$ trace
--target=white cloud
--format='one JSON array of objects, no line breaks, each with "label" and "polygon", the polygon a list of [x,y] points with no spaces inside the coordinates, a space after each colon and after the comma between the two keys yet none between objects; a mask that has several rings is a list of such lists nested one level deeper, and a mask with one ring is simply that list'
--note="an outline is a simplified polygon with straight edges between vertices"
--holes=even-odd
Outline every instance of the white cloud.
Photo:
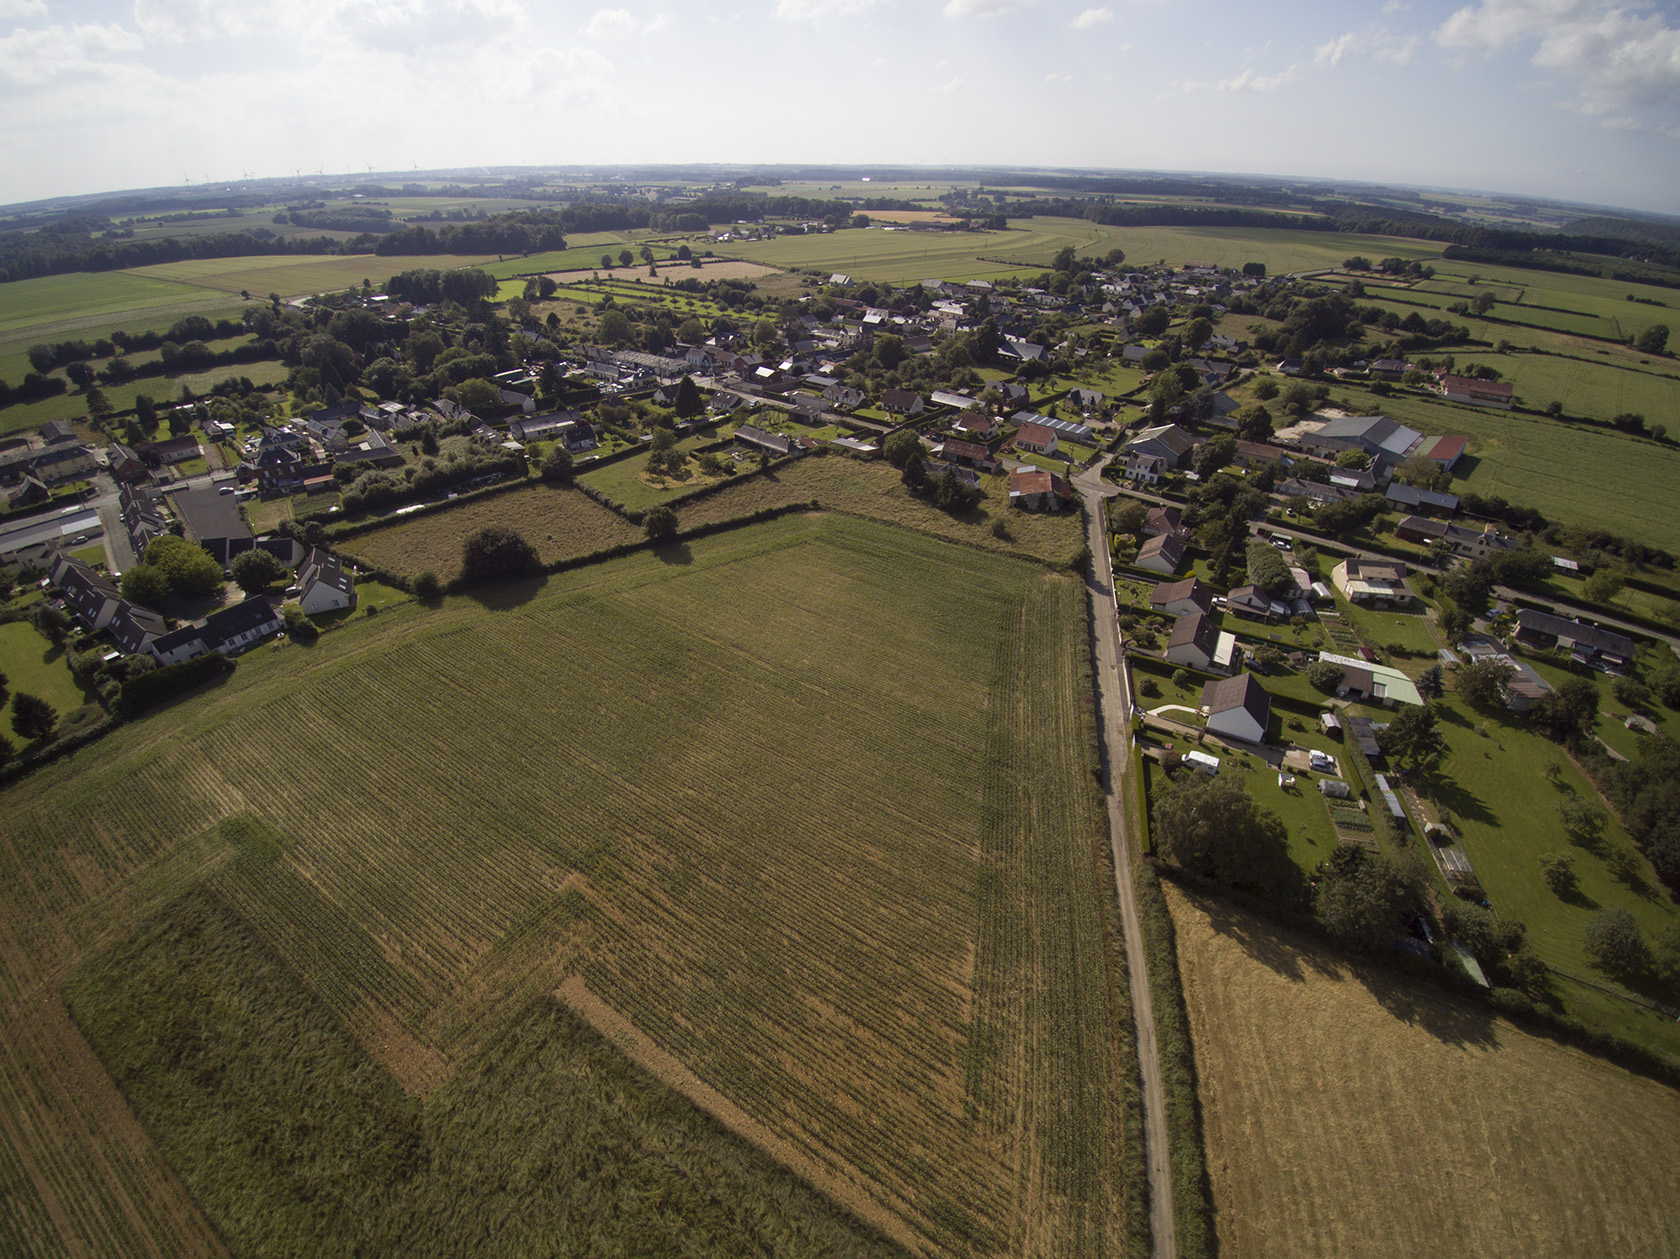
[{"label": "white cloud", "polygon": [[1353,52],[1357,43],[1357,36],[1350,32],[1321,45],[1315,51],[1314,58],[1315,64],[1325,67],[1337,67],[1345,57]]},{"label": "white cloud", "polygon": [[42,17],[46,15],[46,8],[44,0],[0,0],[0,20],[33,17]]},{"label": "white cloud", "polygon": [[[1615,129],[1672,130],[1680,102],[1680,32],[1663,13],[1640,6],[1623,7],[1608,0],[1483,0],[1478,4],[1458,10],[1433,34],[1436,42],[1444,47],[1495,52],[1513,44],[1532,45],[1531,64],[1579,83],[1578,96],[1565,107],[1602,120]],[[1630,111],[1659,115],[1639,121]]]},{"label": "white cloud", "polygon": [[67,74],[107,76],[120,65],[110,60],[114,55],[135,51],[143,44],[138,35],[117,24],[80,24],[68,27],[56,25],[35,29],[20,28],[0,39],[0,81],[12,85],[37,85]]},{"label": "white cloud", "polygon": [[1175,86],[1185,93],[1209,90],[1223,94],[1256,93],[1271,93],[1297,81],[1299,77],[1299,63],[1293,63],[1284,70],[1272,75],[1259,75],[1251,68],[1246,68],[1234,77],[1212,82],[1191,80],[1179,81]]},{"label": "white cloud", "polygon": [[1045,76],[1045,83],[1067,83],[1073,81],[1073,76],[1065,73],[1051,72]]},{"label": "white cloud", "polygon": [[952,18],[985,17],[996,16],[1012,12],[1031,0],[948,0],[942,11],[944,16]]},{"label": "white cloud", "polygon": [[1362,33],[1349,32],[1315,48],[1314,61],[1319,67],[1334,68],[1351,55],[1395,64],[1409,64],[1414,57],[1420,42],[1415,36],[1398,37],[1382,27]]},{"label": "white cloud", "polygon": [[1070,23],[1071,29],[1088,29],[1113,20],[1114,14],[1110,8],[1088,8],[1075,17]]},{"label": "white cloud", "polygon": [[591,39],[608,40],[625,38],[635,34],[638,26],[636,19],[627,9],[603,9],[597,11],[584,28],[584,34]]},{"label": "white cloud", "polygon": [[775,17],[791,21],[817,21],[829,17],[855,16],[884,1],[882,0],[776,0]]},{"label": "white cloud", "polygon": [[1408,0],[1387,0],[1382,8],[1382,12],[1387,13],[1395,13],[1409,10],[1411,6]]},{"label": "white cloud", "polygon": [[955,91],[960,88],[965,84],[965,79],[959,76],[951,79],[940,85],[937,90],[941,92],[949,93]]}]

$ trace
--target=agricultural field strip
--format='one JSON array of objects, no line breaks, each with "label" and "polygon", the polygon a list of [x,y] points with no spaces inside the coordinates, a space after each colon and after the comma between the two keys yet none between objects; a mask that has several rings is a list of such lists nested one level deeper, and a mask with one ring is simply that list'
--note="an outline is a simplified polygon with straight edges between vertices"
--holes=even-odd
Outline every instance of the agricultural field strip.
[{"label": "agricultural field strip", "polygon": [[1433,1253],[1665,1255],[1674,1252],[1680,1230],[1672,1169],[1680,1140],[1680,1099],[1673,1090],[1576,1050],[1534,1036],[1474,1005],[1378,968],[1360,968],[1327,949],[1217,900],[1190,897],[1169,886],[1196,1057],[1221,1249],[1252,1256],[1366,1255],[1402,1259]]},{"label": "agricultural field strip", "polygon": [[[302,684],[294,677],[283,678],[276,691],[274,671],[259,668],[264,661],[252,660],[246,666],[268,674],[263,689],[272,693],[267,702],[222,721],[211,723],[191,754],[204,772],[213,764],[236,765],[245,723],[276,724],[301,742],[287,747],[265,776],[252,775],[232,791],[243,806],[274,817],[282,832],[299,838],[287,854],[302,874],[313,876],[317,886],[330,882],[342,904],[353,906],[371,935],[391,951],[400,950],[401,966],[412,969],[416,982],[447,983],[476,961],[494,934],[531,918],[531,905],[508,902],[497,908],[474,903],[473,891],[507,901],[510,894],[503,890],[510,876],[499,873],[487,878],[484,871],[449,865],[452,854],[437,849],[458,847],[450,838],[440,844],[405,834],[400,824],[394,836],[391,820],[414,806],[393,786],[386,797],[378,794],[365,806],[347,810],[348,790],[332,790],[333,785],[304,767],[325,762],[346,767],[369,767],[389,761],[389,746],[382,723],[370,720],[364,733],[359,730],[327,740],[311,733],[318,727],[332,723],[336,713],[341,726],[344,711],[362,711],[375,702],[369,694],[343,688],[348,679],[344,668],[329,669],[335,685],[330,699],[317,690],[309,707],[273,707],[288,693],[295,693]],[[430,733],[444,764],[452,752],[476,779],[489,779],[484,795],[500,795],[491,773],[500,766],[510,799],[517,799],[522,787],[529,797],[529,767],[474,745],[482,742],[481,729],[497,729],[520,718],[520,702],[500,703],[481,725],[443,723]],[[468,885],[459,903],[430,907],[399,922],[404,903],[412,902],[413,893],[406,888],[383,885],[372,868],[383,863],[375,858],[381,844],[400,849],[390,859],[400,863],[406,875],[416,867],[426,871],[426,883],[440,885],[447,891],[452,881],[476,880],[477,888]],[[934,686],[920,709],[913,707],[903,723],[921,742],[935,736],[945,723],[940,716],[949,709],[960,712],[961,704]],[[530,863],[540,838],[523,844],[509,838],[501,850],[526,849],[510,877],[518,881],[559,876],[565,867],[553,850],[564,845],[549,839],[547,852],[538,851],[534,870]],[[521,635],[511,658],[527,662],[556,645],[544,620],[527,611],[517,616],[532,622],[529,636]],[[902,862],[896,858],[875,857],[872,895],[892,895],[902,877]],[[901,1035],[905,1019],[926,1007],[925,996],[894,1018],[865,1020],[876,1025],[873,1035],[889,1050]],[[936,928],[930,937],[915,932],[896,963],[911,972],[925,965],[924,950],[939,943],[945,930]],[[605,817],[606,824],[632,834],[643,809],[651,810],[660,803],[657,794],[644,792],[629,805],[627,815]],[[394,697],[384,703],[413,705],[414,696],[402,694],[400,671],[394,664],[382,676],[362,660],[356,670],[390,686]],[[855,982],[853,975],[836,970],[824,982],[834,985],[835,996],[848,1005],[863,998],[863,992],[848,987]],[[469,655],[441,642],[434,644],[427,663],[442,672],[446,683],[449,664]],[[831,869],[819,863],[817,877],[839,878],[855,884],[871,866],[853,861]],[[838,770],[816,786],[837,797],[856,795],[857,782]],[[734,631],[721,637],[747,640],[763,631],[760,619],[742,613]],[[913,801],[928,788],[906,770],[904,778],[889,795]],[[967,757],[961,756],[947,764],[937,755],[932,762],[936,781],[950,776],[954,782]],[[832,623],[819,620],[808,623],[811,636],[830,651],[836,630]],[[878,706],[860,702],[844,715],[846,722],[880,721]],[[229,785],[217,775],[203,784],[204,795],[220,797],[224,809],[229,802]],[[972,616],[958,614],[944,624],[943,632],[958,637],[972,625]],[[758,755],[768,759],[787,746],[785,740],[761,738],[757,746]],[[977,566],[987,567],[998,563],[959,551],[958,562],[964,570]],[[624,667],[631,667],[635,656],[628,624],[617,630],[627,645]],[[494,819],[494,827],[516,827],[521,823],[510,808]],[[845,949],[848,941],[844,935],[817,952],[822,960],[836,955],[830,949]],[[528,831],[540,830],[552,815],[540,809],[537,816],[525,823]],[[780,678],[782,671],[773,661],[757,665],[757,672]],[[682,807],[698,816],[706,801],[684,798]],[[645,716],[652,720],[669,719],[662,706],[652,705]],[[914,660],[888,661],[879,667],[913,669]],[[907,911],[902,918],[907,931],[924,916]],[[188,753],[172,748],[158,759],[180,761]],[[711,896],[725,894],[710,877],[702,880]],[[725,762],[738,753],[732,746],[712,754]],[[397,1001],[411,1019],[417,1016],[410,998]],[[934,1005],[948,1007],[957,999],[946,991]],[[363,848],[353,852],[344,835],[358,836]],[[333,818],[331,839],[323,838],[323,820]],[[910,1073],[925,1079],[928,1064],[925,1060]],[[370,767],[360,770],[370,781],[379,777]],[[433,763],[431,757],[422,758],[419,748],[408,751],[426,763]],[[357,782],[354,794],[361,794],[371,784]],[[673,940],[688,940],[688,931],[677,931]],[[941,904],[950,891],[948,885],[937,894]],[[864,1088],[864,1103],[879,1105]],[[937,817],[942,813],[936,806],[930,815],[916,809],[919,815]],[[909,1175],[913,1167],[901,1165],[899,1176]],[[589,600],[583,592],[574,592],[569,598]],[[832,697],[824,697],[824,709],[832,708]],[[619,784],[628,792],[634,784],[624,780]],[[248,684],[243,674],[232,685]],[[954,801],[946,801],[949,808],[960,813]],[[824,848],[818,838],[804,841]],[[866,1139],[859,1146],[866,1151],[872,1143]],[[838,1060],[831,1065],[837,1070],[846,1064]],[[740,749],[738,755],[751,755],[751,749]],[[708,825],[727,824],[725,817]],[[925,549],[929,544],[919,543],[913,549]],[[803,889],[807,881],[802,878],[796,884]],[[875,1008],[866,1001],[865,1012]],[[877,558],[890,559],[890,551]]]}]

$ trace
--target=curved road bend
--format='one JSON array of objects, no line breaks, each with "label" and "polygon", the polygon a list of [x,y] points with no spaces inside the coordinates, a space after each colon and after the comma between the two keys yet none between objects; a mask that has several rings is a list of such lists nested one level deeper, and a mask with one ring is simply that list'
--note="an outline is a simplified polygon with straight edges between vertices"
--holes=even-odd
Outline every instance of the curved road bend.
[{"label": "curved road bend", "polygon": [[1122,670],[1120,643],[1103,507],[1105,499],[1120,492],[1100,479],[1107,457],[1073,478],[1084,504],[1092,564],[1087,586],[1092,605],[1095,642],[1094,668],[1106,755],[1104,770],[1117,894],[1121,908],[1142,1091],[1144,1147],[1149,1188],[1152,1253],[1156,1259],[1174,1259],[1176,1252],[1175,1222],[1162,1074],[1142,937],[1131,873],[1136,854],[1116,779],[1130,769],[1130,698]]}]

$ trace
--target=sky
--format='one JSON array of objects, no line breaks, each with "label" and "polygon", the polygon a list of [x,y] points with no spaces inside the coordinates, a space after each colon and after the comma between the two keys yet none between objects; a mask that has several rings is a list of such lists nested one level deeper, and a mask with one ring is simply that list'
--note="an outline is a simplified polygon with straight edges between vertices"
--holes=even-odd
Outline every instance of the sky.
[{"label": "sky", "polygon": [[1579,0],[1253,4],[1247,0],[766,0],[679,6],[664,0],[626,0],[626,7],[524,0],[0,0],[0,204],[77,193],[293,173],[389,172],[474,166],[685,162],[1052,166],[1312,176],[1513,193],[1680,214],[1680,14],[1675,5]]}]

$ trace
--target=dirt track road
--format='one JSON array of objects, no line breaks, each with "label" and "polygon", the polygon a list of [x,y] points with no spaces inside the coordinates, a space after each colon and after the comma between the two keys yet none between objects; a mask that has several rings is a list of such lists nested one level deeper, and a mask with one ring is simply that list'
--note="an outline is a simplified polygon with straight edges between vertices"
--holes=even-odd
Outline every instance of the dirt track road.
[{"label": "dirt track road", "polygon": [[1087,584],[1093,610],[1094,660],[1104,752],[1104,781],[1111,831],[1117,892],[1122,914],[1142,1092],[1145,1155],[1149,1188],[1152,1252],[1156,1259],[1175,1259],[1176,1237],[1162,1075],[1142,939],[1131,873],[1137,850],[1129,833],[1118,778],[1130,769],[1130,696],[1124,675],[1103,509],[1104,500],[1119,491],[1102,481],[1100,471],[1106,460],[1073,478],[1084,504],[1092,565]]}]

